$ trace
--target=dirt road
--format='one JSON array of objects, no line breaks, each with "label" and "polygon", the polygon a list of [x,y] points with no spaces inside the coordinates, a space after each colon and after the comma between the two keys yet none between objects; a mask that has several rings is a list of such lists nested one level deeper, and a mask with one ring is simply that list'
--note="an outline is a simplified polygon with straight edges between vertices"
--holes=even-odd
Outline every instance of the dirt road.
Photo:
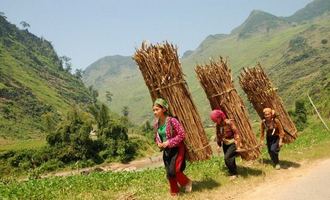
[{"label": "dirt road", "polygon": [[305,165],[301,169],[287,170],[279,170],[275,177],[270,180],[265,181],[265,182],[249,191],[242,194],[233,199],[256,200],[288,200],[286,199],[295,200],[330,200],[330,159],[326,159],[328,160],[319,161],[309,164],[305,163]]},{"label": "dirt road", "polygon": [[162,157],[160,154],[159,156],[155,156],[144,158],[137,160],[135,160],[125,164],[121,163],[112,163],[104,164],[100,166],[90,167],[73,170],[58,172],[54,172],[42,175],[41,178],[44,178],[56,176],[69,176],[81,174],[87,174],[94,171],[112,171],[116,172],[123,171],[137,171],[142,170],[148,168],[152,168],[160,166],[163,164]]}]

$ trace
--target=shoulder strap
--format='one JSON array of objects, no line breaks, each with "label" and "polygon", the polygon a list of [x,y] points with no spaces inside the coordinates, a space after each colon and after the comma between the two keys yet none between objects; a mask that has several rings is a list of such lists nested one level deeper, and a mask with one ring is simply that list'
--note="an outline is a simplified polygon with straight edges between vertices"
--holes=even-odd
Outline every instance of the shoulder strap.
[{"label": "shoulder strap", "polygon": [[174,136],[173,135],[173,130],[172,117],[169,117],[168,120],[170,128],[170,137]]}]

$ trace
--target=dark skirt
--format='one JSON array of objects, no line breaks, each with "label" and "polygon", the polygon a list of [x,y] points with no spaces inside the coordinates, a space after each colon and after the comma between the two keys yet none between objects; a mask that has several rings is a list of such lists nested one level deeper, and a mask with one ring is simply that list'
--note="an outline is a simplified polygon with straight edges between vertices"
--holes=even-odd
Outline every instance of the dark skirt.
[{"label": "dark skirt", "polygon": [[163,159],[167,175],[168,178],[171,178],[176,177],[176,171],[179,167],[179,169],[182,173],[184,171],[186,166],[185,157],[185,149],[183,144],[181,144],[177,147],[169,148],[165,148],[163,152]]}]

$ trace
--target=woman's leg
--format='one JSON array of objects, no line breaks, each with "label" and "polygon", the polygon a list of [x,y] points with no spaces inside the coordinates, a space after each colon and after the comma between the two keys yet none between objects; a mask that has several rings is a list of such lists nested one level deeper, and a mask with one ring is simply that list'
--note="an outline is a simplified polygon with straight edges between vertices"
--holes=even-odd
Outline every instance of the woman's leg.
[{"label": "woman's leg", "polygon": [[171,194],[175,194],[179,193],[179,188],[177,184],[178,180],[177,182],[177,178],[173,177],[169,178],[168,178],[170,186],[170,192]]},{"label": "woman's leg", "polygon": [[183,144],[179,146],[179,148],[178,155],[177,155],[175,167],[176,167],[176,177],[178,182],[181,186],[185,186],[190,182],[189,178],[185,175],[181,169],[183,162],[185,162],[185,149]]},{"label": "woman's leg", "polygon": [[236,146],[234,143],[229,145],[223,144],[224,156],[225,163],[229,171],[230,175],[236,175],[237,173],[237,168],[235,159],[236,155]]},{"label": "woman's leg", "polygon": [[277,136],[267,136],[267,144],[268,152],[270,156],[272,161],[274,164],[275,165],[279,164],[279,159],[278,157],[280,148],[279,150],[279,137]]}]

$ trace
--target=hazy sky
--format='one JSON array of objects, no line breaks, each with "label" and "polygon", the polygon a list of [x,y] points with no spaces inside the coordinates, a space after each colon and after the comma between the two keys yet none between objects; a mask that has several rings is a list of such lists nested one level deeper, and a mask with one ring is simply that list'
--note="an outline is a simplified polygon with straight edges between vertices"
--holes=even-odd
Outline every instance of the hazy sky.
[{"label": "hazy sky", "polygon": [[144,39],[154,43],[167,40],[177,45],[181,56],[185,50],[194,50],[209,34],[228,33],[234,28],[243,23],[253,9],[262,10],[278,16],[289,16],[309,3],[312,0],[175,0],[116,0],[0,0],[0,11],[4,12],[10,22],[19,26],[19,22],[24,21],[29,22],[31,32],[52,42],[59,56],[65,55],[71,58],[74,68],[85,68],[92,63],[102,57],[110,55],[132,55]]}]

